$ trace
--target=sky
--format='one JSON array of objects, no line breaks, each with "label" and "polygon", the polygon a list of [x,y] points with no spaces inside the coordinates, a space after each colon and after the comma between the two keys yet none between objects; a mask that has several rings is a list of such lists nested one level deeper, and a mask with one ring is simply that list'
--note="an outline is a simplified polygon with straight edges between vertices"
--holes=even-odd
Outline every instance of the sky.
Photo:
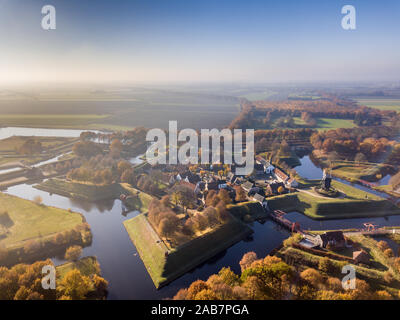
[{"label": "sky", "polygon": [[[400,81],[400,0],[350,0],[346,1],[326,0],[272,0],[99,0],[0,0],[0,84],[49,83],[78,83],[193,82],[237,82],[334,81]],[[343,5],[352,4],[356,10],[356,30],[344,30],[341,25]],[[43,5],[54,5],[56,12],[56,30],[43,30],[41,26]]]}]

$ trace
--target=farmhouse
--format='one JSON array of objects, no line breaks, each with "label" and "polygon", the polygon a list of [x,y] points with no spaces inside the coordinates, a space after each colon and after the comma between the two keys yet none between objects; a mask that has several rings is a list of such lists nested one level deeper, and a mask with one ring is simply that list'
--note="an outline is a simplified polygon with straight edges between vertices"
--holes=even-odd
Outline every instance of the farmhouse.
[{"label": "farmhouse", "polygon": [[256,161],[262,165],[263,165],[264,172],[268,174],[271,174],[274,170],[275,169],[274,166],[271,165],[270,162],[260,156],[257,156],[256,159]]},{"label": "farmhouse", "polygon": [[247,192],[248,192],[253,188],[254,184],[252,182],[248,181],[244,183],[240,186]]},{"label": "farmhouse", "polygon": [[256,193],[253,197],[252,199],[255,201],[259,202],[259,203],[263,204],[263,203],[265,199],[265,197],[258,193]]},{"label": "farmhouse", "polygon": [[285,183],[289,178],[285,173],[278,168],[274,168],[276,169],[274,171],[276,176],[278,180]]},{"label": "farmhouse", "polygon": [[355,263],[359,264],[357,263],[369,264],[370,260],[370,257],[368,253],[363,250],[359,250],[361,251],[354,251],[353,254],[353,258],[355,262]]},{"label": "farmhouse", "polygon": [[341,248],[345,246],[345,239],[342,231],[328,231],[330,232],[326,232],[323,234],[319,235],[316,237],[316,241],[321,248],[325,248],[329,245],[335,248]]},{"label": "farmhouse", "polygon": [[265,171],[263,170],[265,170],[263,165],[259,163],[255,163],[254,166],[254,168],[255,174],[259,175],[260,174],[264,174]]},{"label": "farmhouse", "polygon": [[287,180],[286,184],[287,186],[293,188],[297,188],[298,186],[298,182],[293,178],[289,178],[291,179]]}]

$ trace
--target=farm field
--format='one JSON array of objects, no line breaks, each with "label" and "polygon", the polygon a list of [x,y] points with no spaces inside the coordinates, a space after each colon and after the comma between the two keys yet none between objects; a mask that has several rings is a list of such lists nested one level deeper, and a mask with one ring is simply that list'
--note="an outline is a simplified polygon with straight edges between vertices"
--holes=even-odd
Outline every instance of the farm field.
[{"label": "farm field", "polygon": [[110,115],[82,114],[0,114],[0,126],[9,126],[32,127],[55,128],[76,128],[104,121]]},{"label": "farm field", "polygon": [[357,99],[357,100],[360,105],[364,105],[370,107],[382,110],[392,110],[398,112],[400,112],[400,99],[382,99],[373,98],[369,99]]},{"label": "farm field", "polygon": [[125,130],[140,126],[151,128],[168,128],[168,121],[177,120],[179,127],[196,129],[207,128],[221,128],[227,126],[239,112],[239,100],[234,97],[219,95],[188,92],[170,92],[160,89],[126,88],[119,90],[100,91],[96,92],[78,90],[69,92],[52,92],[37,94],[32,93],[32,99],[11,97],[7,96],[0,100],[0,122],[1,126],[29,126],[55,128],[65,128],[109,130]]}]

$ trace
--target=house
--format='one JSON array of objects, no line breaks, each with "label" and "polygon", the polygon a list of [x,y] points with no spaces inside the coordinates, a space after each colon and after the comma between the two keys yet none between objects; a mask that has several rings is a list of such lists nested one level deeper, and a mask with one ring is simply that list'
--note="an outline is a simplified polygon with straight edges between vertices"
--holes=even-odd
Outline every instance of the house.
[{"label": "house", "polygon": [[265,169],[265,173],[270,174],[272,174],[274,172],[275,168],[275,167],[270,164],[271,165],[268,165]]},{"label": "house", "polygon": [[183,180],[181,181],[180,181],[178,185],[180,186],[184,186],[188,188],[192,191],[193,191],[193,194],[196,194],[195,189],[196,191],[196,185],[193,184],[189,182],[187,182]]},{"label": "house", "polygon": [[319,235],[316,237],[316,241],[321,248],[325,248],[329,245],[335,248],[341,248],[345,246],[345,242],[346,242],[342,231],[328,231],[330,232],[326,232],[323,234]]},{"label": "house", "polygon": [[169,185],[172,186],[174,185],[175,181],[175,177],[172,175],[169,180]]},{"label": "house", "polygon": [[259,187],[254,186],[254,187],[251,188],[248,192],[248,196],[253,196],[258,193],[263,193],[263,190]]},{"label": "house", "polygon": [[363,250],[359,250],[361,251],[354,251],[353,254],[353,259],[358,265],[358,263],[369,264],[370,260],[370,257],[368,253]]},{"label": "house", "polygon": [[263,165],[259,163],[255,163],[254,166],[255,175],[256,174],[264,174],[265,171],[263,170],[265,170]]},{"label": "house", "polygon": [[287,180],[286,184],[287,186],[293,188],[297,188],[298,186],[298,182],[293,178],[289,178],[291,179]]},{"label": "house", "polygon": [[259,202],[259,203],[263,204],[263,203],[265,199],[265,197],[258,193],[256,193],[253,197],[252,199],[255,201]]},{"label": "house", "polygon": [[279,194],[280,194],[279,189],[281,186],[285,191],[285,186],[283,182],[274,182],[276,183],[272,183],[267,186],[266,190],[268,194],[274,194],[272,195]]},{"label": "house", "polygon": [[262,157],[261,156],[257,156],[256,159],[256,161],[262,165],[263,165],[264,168],[264,172],[268,174],[271,174],[274,170],[275,169],[274,166],[271,165],[271,163]]},{"label": "house", "polygon": [[219,186],[218,182],[216,181],[207,181],[206,186],[206,190],[219,190],[218,186]]},{"label": "house", "polygon": [[285,173],[278,168],[275,168],[274,172],[278,180],[282,182],[286,182],[289,178]]},{"label": "house", "polygon": [[228,182],[232,184],[234,184],[236,180],[239,177],[234,174],[235,173],[229,172],[227,176],[227,182]]},{"label": "house", "polygon": [[248,181],[247,181],[241,185],[242,188],[247,192],[248,192],[253,188],[254,184],[252,182]]}]

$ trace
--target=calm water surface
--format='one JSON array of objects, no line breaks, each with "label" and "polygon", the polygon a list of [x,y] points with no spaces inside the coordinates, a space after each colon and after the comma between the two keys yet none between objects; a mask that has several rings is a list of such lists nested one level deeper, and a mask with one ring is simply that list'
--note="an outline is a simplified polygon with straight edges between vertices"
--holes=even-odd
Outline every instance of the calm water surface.
[{"label": "calm water surface", "polygon": [[[158,299],[172,297],[180,288],[189,286],[191,282],[200,279],[206,280],[210,275],[218,272],[221,268],[230,266],[237,274],[240,270],[239,262],[245,252],[252,251],[256,252],[259,257],[264,257],[290,235],[270,220],[263,224],[256,222],[252,225],[254,233],[251,239],[240,242],[211,259],[160,290],[156,290],[142,262],[123,225],[123,221],[134,217],[137,213],[131,213],[126,216],[122,215],[121,200],[95,203],[74,200],[35,189],[30,185],[24,184],[8,188],[7,193],[31,200],[37,195],[41,195],[44,204],[66,209],[70,208],[74,211],[82,213],[91,227],[94,241],[90,247],[84,248],[83,255],[87,256],[92,255],[97,257],[101,267],[103,277],[109,281],[109,299]],[[64,263],[62,259],[56,257],[52,260],[57,264]]]}]

